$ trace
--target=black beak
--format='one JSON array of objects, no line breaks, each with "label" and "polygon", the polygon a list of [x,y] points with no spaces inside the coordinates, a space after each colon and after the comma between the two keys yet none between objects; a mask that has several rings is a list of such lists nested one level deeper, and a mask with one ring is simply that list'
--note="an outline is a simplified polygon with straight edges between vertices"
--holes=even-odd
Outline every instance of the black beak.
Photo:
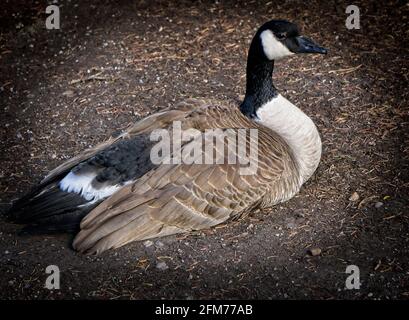
[{"label": "black beak", "polygon": [[314,53],[327,54],[328,50],[318,45],[308,38],[303,36],[299,36],[295,38],[298,44],[298,48],[297,53]]}]

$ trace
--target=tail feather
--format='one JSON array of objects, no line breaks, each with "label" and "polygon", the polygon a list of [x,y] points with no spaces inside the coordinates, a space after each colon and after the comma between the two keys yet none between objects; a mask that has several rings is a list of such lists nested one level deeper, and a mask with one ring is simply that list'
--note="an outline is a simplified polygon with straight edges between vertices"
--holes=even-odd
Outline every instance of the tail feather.
[{"label": "tail feather", "polygon": [[40,188],[37,188],[30,193],[19,200],[10,208],[6,215],[9,220],[19,224],[27,224],[21,232],[30,234],[37,233],[72,232],[78,231],[81,220],[87,214],[99,203],[98,201],[92,202],[85,199],[79,194],[62,191],[59,187],[57,182]]},{"label": "tail feather", "polygon": [[37,220],[34,222],[27,225],[21,230],[21,234],[47,234],[64,232],[71,233],[77,233],[80,229],[80,223],[83,218],[88,212],[87,210],[77,210],[58,214]]}]

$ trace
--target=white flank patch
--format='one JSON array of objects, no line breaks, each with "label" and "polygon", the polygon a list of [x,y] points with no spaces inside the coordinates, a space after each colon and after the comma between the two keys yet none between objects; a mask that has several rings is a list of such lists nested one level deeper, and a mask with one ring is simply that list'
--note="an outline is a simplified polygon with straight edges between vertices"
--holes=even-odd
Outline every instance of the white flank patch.
[{"label": "white flank patch", "polygon": [[61,190],[68,192],[76,193],[80,195],[84,198],[89,201],[94,200],[94,201],[105,198],[111,195],[122,187],[117,185],[112,186],[108,186],[100,189],[96,189],[92,186],[92,182],[96,175],[97,174],[85,174],[77,175],[72,172],[70,172],[60,181],[59,186]]},{"label": "white flank patch", "polygon": [[282,96],[279,95],[259,108],[256,112],[260,123],[274,131],[284,138],[292,150],[299,165],[302,182],[304,182],[313,174],[317,167],[321,156],[321,140],[317,129],[313,121],[303,112],[289,101]]},{"label": "white flank patch", "polygon": [[284,45],[277,39],[271,30],[264,30],[260,35],[261,40],[264,52],[267,58],[271,60],[276,60],[295,54],[292,52]]}]

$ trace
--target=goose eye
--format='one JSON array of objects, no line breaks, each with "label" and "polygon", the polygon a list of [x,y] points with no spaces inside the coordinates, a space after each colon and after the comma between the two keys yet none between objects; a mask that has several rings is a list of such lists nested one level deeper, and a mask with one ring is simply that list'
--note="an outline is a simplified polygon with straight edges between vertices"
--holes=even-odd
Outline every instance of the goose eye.
[{"label": "goose eye", "polygon": [[286,38],[286,34],[284,33],[280,33],[276,34],[276,37],[280,40],[284,40]]}]

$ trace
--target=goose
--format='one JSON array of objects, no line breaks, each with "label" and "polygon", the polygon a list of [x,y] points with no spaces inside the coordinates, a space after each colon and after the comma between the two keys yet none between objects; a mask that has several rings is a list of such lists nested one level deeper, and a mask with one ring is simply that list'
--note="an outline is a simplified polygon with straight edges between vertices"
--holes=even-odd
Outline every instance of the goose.
[{"label": "goose", "polygon": [[[321,139],[314,122],[302,111],[278,93],[274,86],[272,77],[274,61],[300,53],[313,53],[324,54],[328,51],[300,33],[296,24],[283,20],[272,20],[263,24],[257,31],[249,48],[246,72],[246,88],[244,100],[239,104],[224,101],[188,99],[160,112],[148,116],[138,121],[123,133],[81,153],[52,170],[32,191],[14,203],[8,213],[8,217],[16,223],[25,225],[23,231],[30,233],[69,232],[76,234],[72,244],[73,249],[85,254],[99,254],[109,249],[117,248],[134,241],[139,241],[209,228],[247,214],[256,208],[268,208],[292,198],[312,175],[318,166],[321,155]],[[180,162],[154,163],[151,158],[152,150],[159,143],[151,140],[152,133],[158,130],[176,131],[172,125],[178,121],[183,130],[195,129],[202,136],[209,129],[219,129],[218,134],[223,134],[227,130],[252,129],[257,131],[257,140],[246,138],[245,142],[257,142],[257,168],[252,174],[241,174],[240,163],[227,161],[200,164]],[[200,139],[193,139],[171,150],[183,151]]]}]

